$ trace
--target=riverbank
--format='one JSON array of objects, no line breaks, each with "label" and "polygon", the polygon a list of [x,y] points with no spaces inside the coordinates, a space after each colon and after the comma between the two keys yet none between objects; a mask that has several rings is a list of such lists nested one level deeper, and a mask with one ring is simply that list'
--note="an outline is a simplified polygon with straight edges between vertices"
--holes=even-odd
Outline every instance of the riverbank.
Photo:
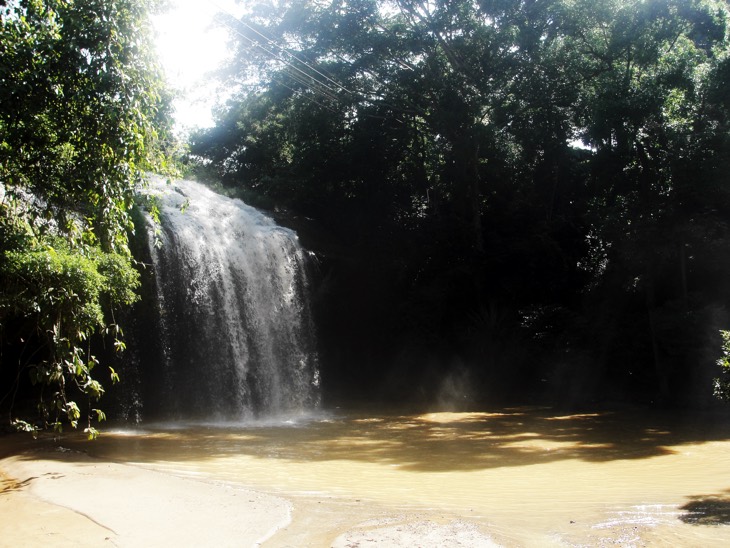
[{"label": "riverbank", "polygon": [[[291,547],[444,546],[492,547],[496,545],[474,525],[458,520],[420,514],[394,514],[356,500],[297,500],[294,504],[285,498],[202,478],[183,477],[133,465],[101,461],[75,450],[45,444],[40,448],[13,451],[5,446],[0,464],[0,546],[101,547],[183,546],[250,547],[262,546]],[[12,438],[0,438],[0,444]]]},{"label": "riverbank", "polygon": [[730,476],[726,467],[730,446],[730,426],[726,421],[673,413],[621,412],[566,413],[544,408],[513,408],[489,412],[404,414],[331,413],[307,420],[236,424],[149,424],[142,428],[109,429],[95,442],[85,442],[78,432],[33,441],[29,436],[0,436],[0,469],[6,475],[0,498],[0,546],[171,546],[348,547],[477,547],[498,545],[512,547],[581,546],[727,546],[730,541]]},{"label": "riverbank", "polygon": [[45,450],[8,457],[0,461],[0,467],[4,473],[0,510],[0,545],[9,546],[258,546],[291,522],[292,505],[284,499],[228,485],[178,477],[129,465],[97,461],[85,455],[59,446],[55,451]]}]

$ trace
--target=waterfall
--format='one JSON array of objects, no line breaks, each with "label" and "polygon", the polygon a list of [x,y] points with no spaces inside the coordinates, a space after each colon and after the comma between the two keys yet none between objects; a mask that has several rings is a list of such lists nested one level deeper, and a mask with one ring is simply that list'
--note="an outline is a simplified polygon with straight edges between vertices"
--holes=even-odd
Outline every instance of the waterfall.
[{"label": "waterfall", "polygon": [[146,194],[159,211],[160,224],[147,219],[147,232],[157,305],[154,336],[146,335],[158,347],[155,359],[155,407],[164,414],[185,417],[236,420],[300,412],[317,407],[319,399],[319,377],[311,317],[307,301],[307,254],[300,246],[295,232],[277,225],[270,217],[240,201],[222,196],[195,182],[179,180],[169,184],[154,178]]}]

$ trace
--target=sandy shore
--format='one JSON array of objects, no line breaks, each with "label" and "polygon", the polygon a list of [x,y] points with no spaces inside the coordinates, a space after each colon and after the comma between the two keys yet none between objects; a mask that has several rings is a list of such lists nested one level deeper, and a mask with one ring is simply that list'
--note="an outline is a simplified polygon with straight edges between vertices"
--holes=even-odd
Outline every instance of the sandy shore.
[{"label": "sandy shore", "polygon": [[180,477],[145,467],[96,460],[84,454],[59,447],[16,451],[3,447],[3,457],[0,462],[0,546],[97,547],[101,546],[148,547],[156,546],[279,547],[332,546],[338,548],[381,546],[488,547],[496,544],[474,525],[456,519],[414,514],[394,514],[353,500],[291,500],[232,485],[199,478]]},{"label": "sandy shore", "polygon": [[284,499],[231,486],[178,477],[122,464],[96,462],[83,455],[40,453],[10,457],[0,461],[5,477],[3,495],[0,499],[0,544],[8,546],[259,546],[291,521],[292,504]]}]

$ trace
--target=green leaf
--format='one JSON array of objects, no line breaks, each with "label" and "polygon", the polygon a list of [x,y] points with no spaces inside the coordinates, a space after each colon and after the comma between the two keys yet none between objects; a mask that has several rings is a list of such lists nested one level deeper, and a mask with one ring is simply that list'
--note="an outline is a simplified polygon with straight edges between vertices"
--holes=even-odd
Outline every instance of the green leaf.
[{"label": "green leaf", "polygon": [[76,421],[80,418],[81,414],[77,404],[73,401],[69,401],[65,407],[66,413],[70,421]]}]

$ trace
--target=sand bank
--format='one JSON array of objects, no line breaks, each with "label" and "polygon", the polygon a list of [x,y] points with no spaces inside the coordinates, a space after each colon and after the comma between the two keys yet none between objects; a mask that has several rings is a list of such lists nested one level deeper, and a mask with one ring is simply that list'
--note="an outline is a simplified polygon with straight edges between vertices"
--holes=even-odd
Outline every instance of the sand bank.
[{"label": "sand bank", "polygon": [[304,499],[292,501],[285,498],[203,478],[181,477],[145,467],[96,460],[82,453],[60,447],[13,451],[5,447],[4,458],[0,459],[0,546],[27,546],[81,547],[118,546],[124,547],[185,546],[246,547],[250,546],[297,547],[440,546],[494,547],[490,538],[473,525],[459,520],[419,514],[392,514],[356,501]]},{"label": "sand bank", "polygon": [[284,499],[228,485],[183,478],[122,464],[97,462],[82,454],[68,452],[24,454],[3,459],[0,465],[6,477],[0,504],[0,544],[8,546],[63,546],[258,546],[291,522],[292,505]]}]

